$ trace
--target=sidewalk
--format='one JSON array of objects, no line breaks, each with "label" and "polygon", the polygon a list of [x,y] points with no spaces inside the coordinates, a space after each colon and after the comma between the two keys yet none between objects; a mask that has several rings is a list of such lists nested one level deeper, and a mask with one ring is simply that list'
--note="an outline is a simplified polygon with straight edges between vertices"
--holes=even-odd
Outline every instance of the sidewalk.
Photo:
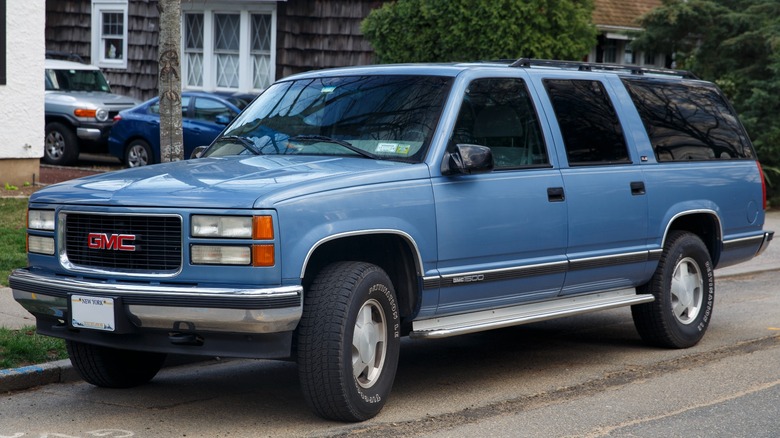
[{"label": "sidewalk", "polygon": [[[77,373],[73,370],[69,360],[64,360],[40,365],[36,365],[14,369],[0,370],[0,393],[53,383],[74,381],[79,379]],[[764,229],[778,232],[778,241],[770,243],[768,249],[760,256],[748,262],[714,271],[717,277],[721,278],[771,270],[780,270],[780,211],[772,211],[767,214]],[[13,298],[11,288],[0,287],[0,327],[15,329],[35,324],[35,319],[20,305]]]}]

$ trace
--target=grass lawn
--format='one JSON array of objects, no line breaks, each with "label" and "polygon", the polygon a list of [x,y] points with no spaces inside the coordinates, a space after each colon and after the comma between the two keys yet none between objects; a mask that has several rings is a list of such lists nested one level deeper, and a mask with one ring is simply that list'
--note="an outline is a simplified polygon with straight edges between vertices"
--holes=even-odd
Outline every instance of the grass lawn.
[{"label": "grass lawn", "polygon": [[29,326],[18,330],[0,328],[0,369],[14,368],[64,359],[68,358],[64,340],[46,336],[36,335],[34,326]]},{"label": "grass lawn", "polygon": [[[9,329],[0,327],[0,369],[11,368],[63,359],[68,358],[64,340],[37,335],[33,326],[29,326],[18,330]],[[5,198],[0,198],[0,285],[8,286],[8,276],[13,269],[27,266],[25,242],[27,199]]]},{"label": "grass lawn", "polygon": [[0,198],[0,285],[4,286],[8,286],[8,277],[13,269],[24,267],[27,263],[25,246],[26,216],[27,199],[5,198]]}]

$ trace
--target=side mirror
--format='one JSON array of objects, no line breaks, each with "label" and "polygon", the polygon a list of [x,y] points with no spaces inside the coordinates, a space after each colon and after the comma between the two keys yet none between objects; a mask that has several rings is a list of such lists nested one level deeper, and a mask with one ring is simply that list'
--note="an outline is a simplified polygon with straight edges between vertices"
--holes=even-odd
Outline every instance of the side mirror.
[{"label": "side mirror", "polygon": [[232,118],[226,115],[217,115],[215,119],[215,123],[218,124],[223,125],[227,125],[231,122]]},{"label": "side mirror", "polygon": [[200,158],[209,146],[205,145],[203,146],[199,146],[195,148],[192,152],[189,159],[193,159]]},{"label": "side mirror", "polygon": [[453,149],[445,154],[441,170],[443,175],[448,175],[484,173],[492,171],[494,167],[494,163],[491,149],[485,146],[469,144],[456,144]]}]

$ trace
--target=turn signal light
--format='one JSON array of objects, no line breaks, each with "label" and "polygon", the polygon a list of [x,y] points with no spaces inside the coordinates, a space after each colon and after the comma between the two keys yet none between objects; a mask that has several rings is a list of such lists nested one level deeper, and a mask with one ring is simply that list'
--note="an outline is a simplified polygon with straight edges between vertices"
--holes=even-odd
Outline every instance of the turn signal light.
[{"label": "turn signal light", "polygon": [[252,249],[253,251],[253,266],[258,267],[269,267],[274,266],[275,262],[274,251],[274,245],[270,244],[263,244],[259,245],[253,245]]}]

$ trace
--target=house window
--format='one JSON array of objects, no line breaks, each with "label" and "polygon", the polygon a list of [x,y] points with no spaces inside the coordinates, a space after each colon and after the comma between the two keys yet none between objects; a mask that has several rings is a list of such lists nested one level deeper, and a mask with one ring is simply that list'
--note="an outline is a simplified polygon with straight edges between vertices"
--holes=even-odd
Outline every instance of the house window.
[{"label": "house window", "polygon": [[187,73],[185,83],[191,86],[198,87],[203,87],[203,22],[203,14],[185,14],[184,19],[184,27],[183,31],[185,40],[184,47],[184,67]]},{"label": "house window", "polygon": [[188,89],[218,90],[232,90],[246,92],[257,92],[267,87],[275,78],[275,31],[276,13],[274,5],[266,4],[240,5],[221,5],[218,10],[203,9],[204,4],[182,4],[183,11],[182,28],[183,54],[182,76],[184,80],[183,86]]},{"label": "house window", "polygon": [[241,19],[239,14],[215,14],[214,19],[215,24],[214,29],[214,49],[216,82],[218,87],[223,88],[238,88],[240,53],[239,47],[240,31],[240,23]]},{"label": "house window", "polygon": [[95,0],[92,4],[92,62],[100,67],[127,69],[127,12],[128,8],[127,0]]}]

